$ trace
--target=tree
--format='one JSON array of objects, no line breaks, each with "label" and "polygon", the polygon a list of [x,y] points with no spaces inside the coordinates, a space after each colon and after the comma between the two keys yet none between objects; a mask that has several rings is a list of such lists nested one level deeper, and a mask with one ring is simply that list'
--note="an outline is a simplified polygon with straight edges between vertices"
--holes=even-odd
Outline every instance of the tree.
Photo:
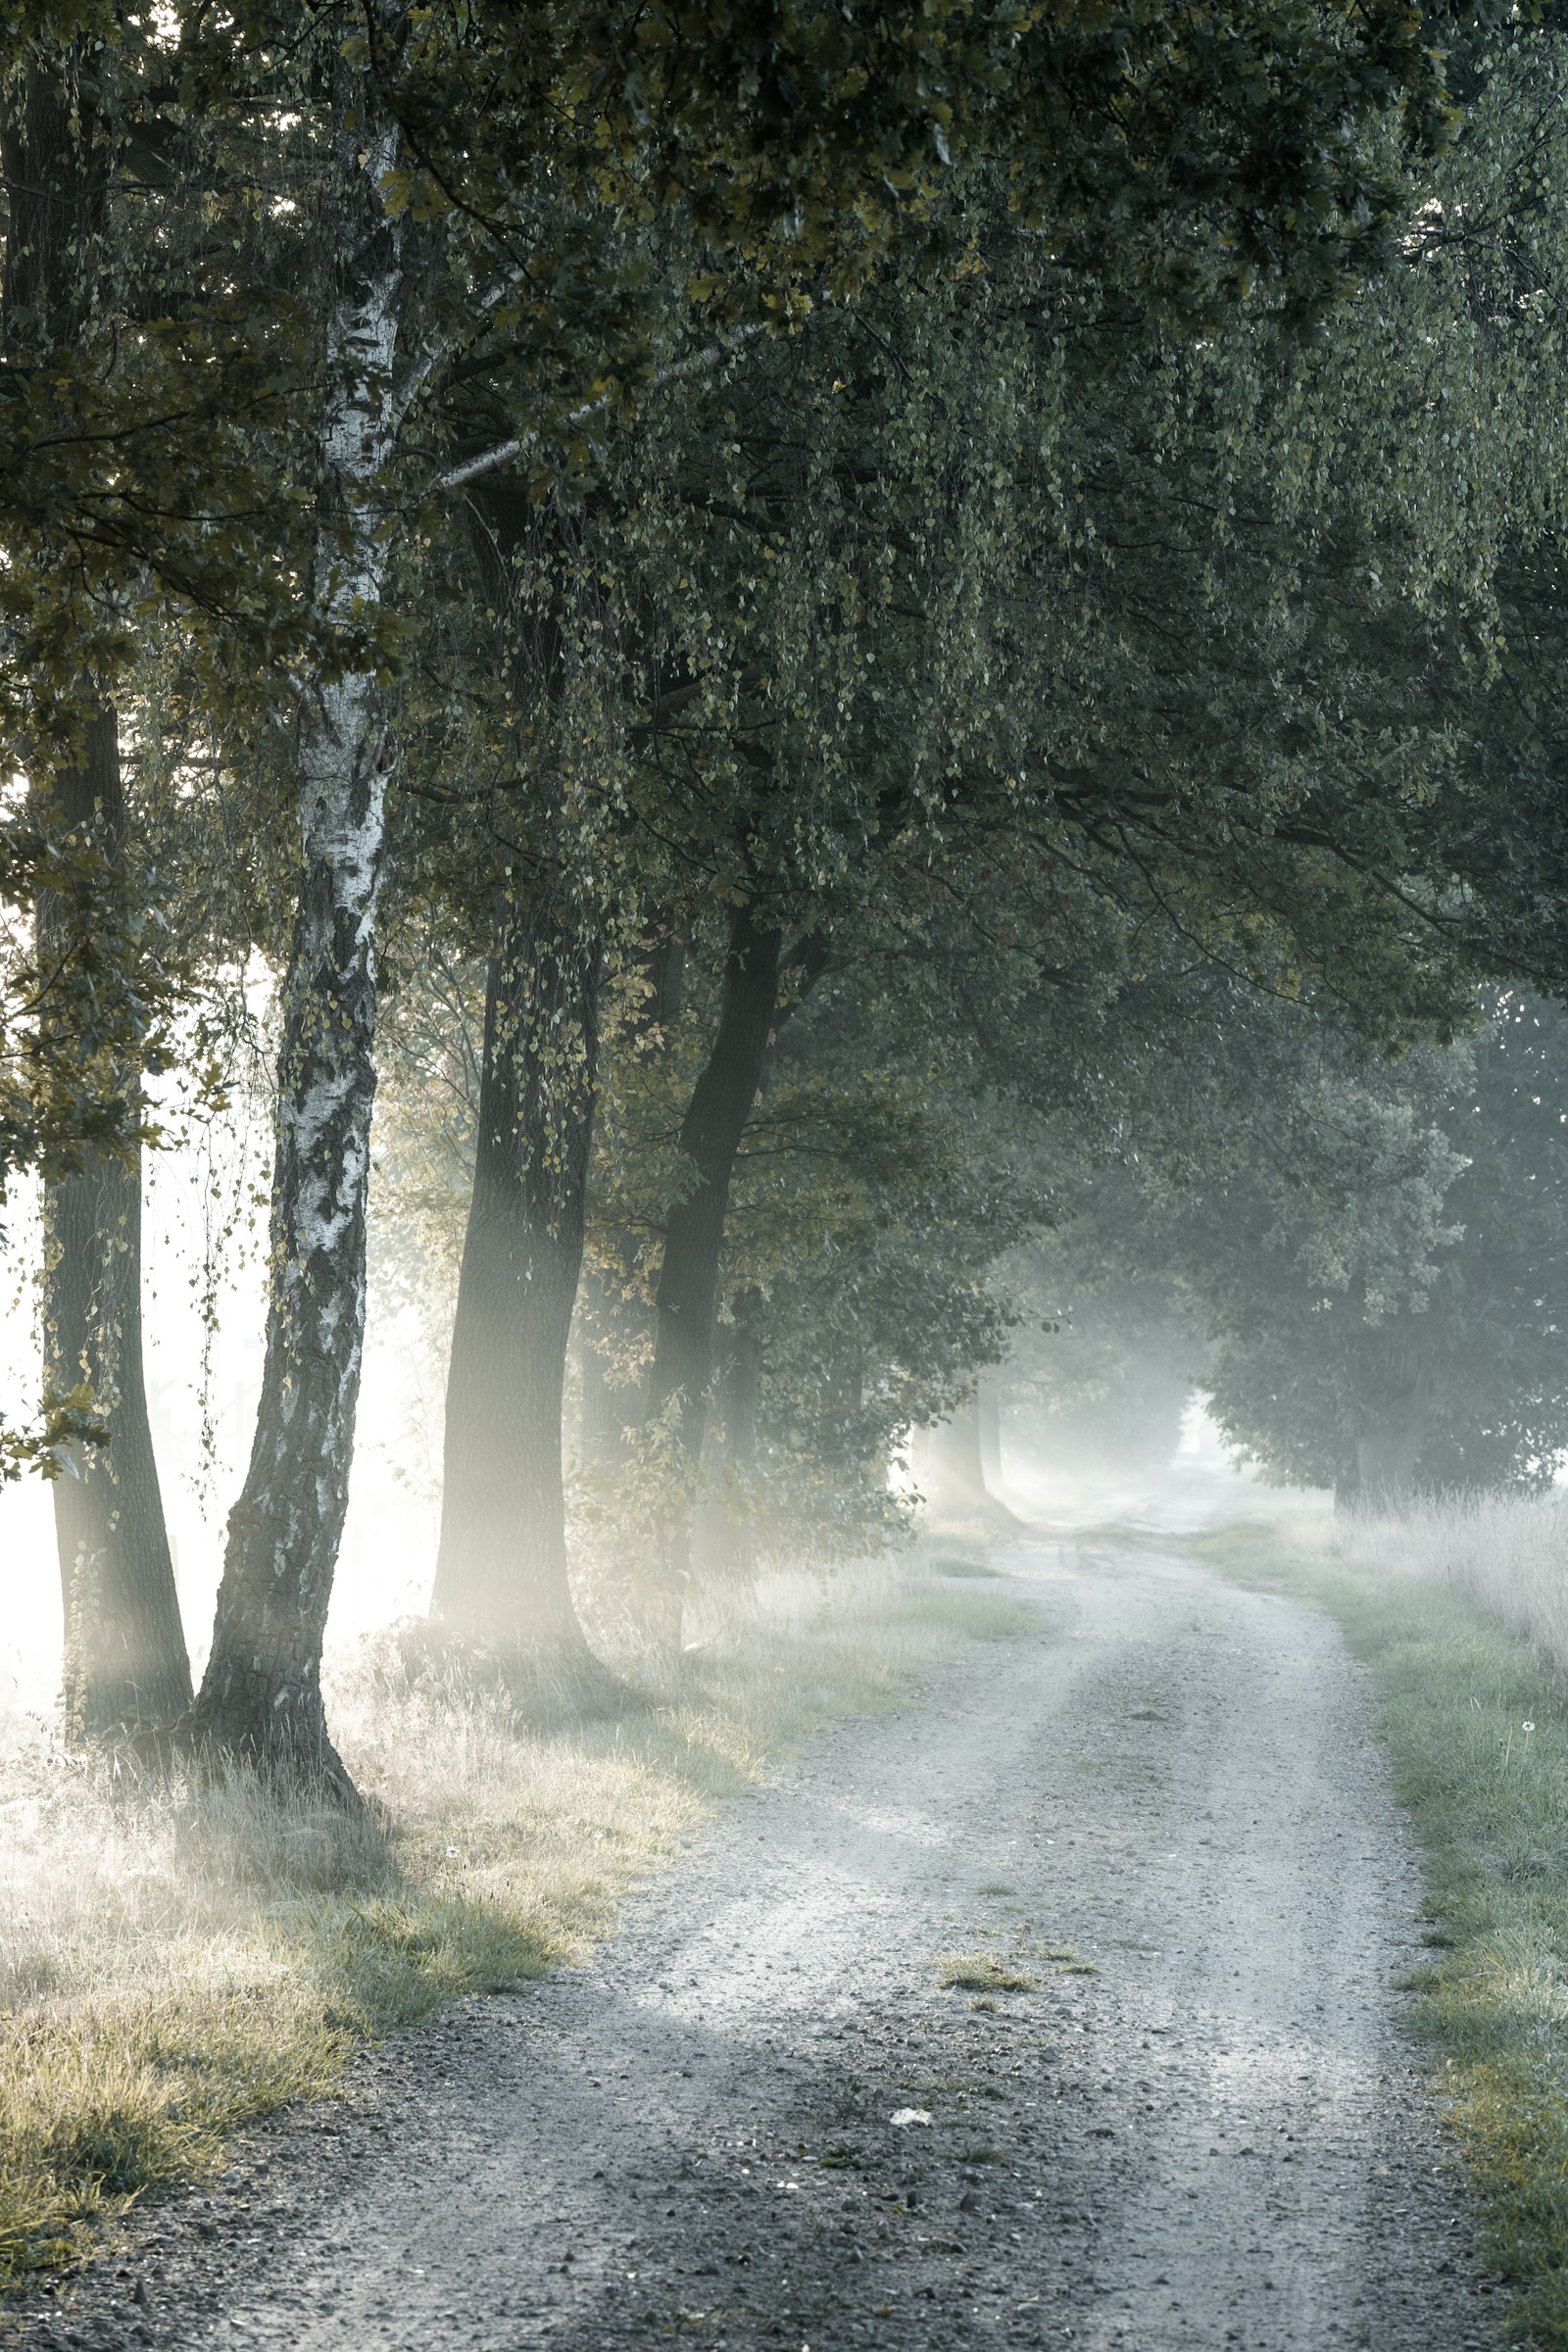
[{"label": "tree", "polygon": [[[780,1548],[828,1557],[884,1542],[907,1508],[890,1478],[914,1427],[959,1421],[972,1410],[975,1372],[1004,1354],[1015,1310],[995,1269],[1050,1209],[1023,1151],[1029,1123],[971,1077],[964,1027],[945,1018],[936,990],[912,992],[906,975],[866,952],[828,974],[781,1035],[771,1080],[741,1144],[721,1265],[713,1410],[720,1442],[698,1483],[710,1505],[695,1558],[699,1575],[731,1573]],[[985,1500],[976,1442],[970,1502]],[[925,1017],[911,1024],[911,993]]]},{"label": "tree", "polygon": [[[154,1004],[139,1000],[136,956],[122,931],[100,937],[91,964],[107,983],[113,1008],[84,1063],[101,1107],[65,1153],[45,1152],[45,1436],[54,1493],[65,1634],[64,1692],[66,1725],[76,1739],[134,1723],[172,1721],[190,1703],[191,1684],[146,1407],[141,1346],[141,1063],[156,1049]],[[113,302],[109,214],[119,144],[105,61],[82,41],[27,60],[12,83],[0,127],[9,197],[1,317],[7,365],[44,379],[62,361],[74,379],[84,349],[104,349]],[[109,680],[92,664],[90,636],[77,672],[41,715],[31,796],[39,825],[76,858],[76,900],[45,885],[35,899],[35,953],[39,966],[66,975],[82,950],[80,888],[96,867],[100,901],[124,898],[126,826],[117,715]],[[74,1054],[88,1044],[68,1010],[76,984],[91,974],[82,968],[42,995],[35,1018]],[[92,1416],[72,1446],[62,1402],[74,1397]]]},{"label": "tree", "polygon": [[1180,1177],[1150,1173],[1153,1210],[1144,1244],[1185,1279],[1213,1336],[1210,1409],[1237,1448],[1278,1480],[1333,1487],[1344,1503],[1397,1508],[1415,1492],[1457,1484],[1539,1485],[1568,1446],[1568,1384],[1558,1366],[1568,1266],[1563,1016],[1524,998],[1493,997],[1477,1037],[1390,1063],[1369,1061],[1332,1028],[1299,1012],[1235,1022],[1227,1058],[1211,1064],[1199,1136]]},{"label": "tree", "polygon": [[[584,1666],[589,1654],[570,1599],[560,1439],[567,1349],[583,1253],[590,1133],[600,1045],[602,977],[616,909],[594,885],[606,857],[602,836],[613,807],[615,683],[594,651],[602,607],[586,586],[598,572],[578,535],[560,531],[539,576],[524,562],[539,537],[528,508],[489,492],[476,502],[473,536],[508,672],[517,768],[507,776],[507,808],[532,832],[494,881],[470,1197],[450,1350],[440,1541],[431,1612],[452,1631],[504,1647],[544,1646]],[[530,588],[544,597],[539,621],[549,641],[544,724],[528,657]]]}]

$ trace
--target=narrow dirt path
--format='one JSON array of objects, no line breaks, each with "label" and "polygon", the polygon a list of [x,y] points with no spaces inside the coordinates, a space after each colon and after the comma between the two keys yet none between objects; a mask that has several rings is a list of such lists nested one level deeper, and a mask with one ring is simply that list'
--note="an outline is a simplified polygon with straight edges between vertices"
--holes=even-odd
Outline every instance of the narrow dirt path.
[{"label": "narrow dirt path", "polygon": [[1006,1562],[1039,1598],[1040,1634],[969,1653],[904,1713],[827,1733],[778,1782],[731,1809],[680,1870],[644,1894],[591,1967],[519,1998],[473,2004],[438,2033],[369,2058],[353,2105],[259,2135],[219,2197],[149,2221],[122,2276],[86,2283],[26,2330],[31,2341],[348,2352],[609,2352],[677,2340],[705,2347],[958,2352],[971,2345],[1448,2352],[1494,2342],[1492,2296],[1468,2266],[1465,2197],[1397,2024],[1396,1978],[1417,1956],[1419,1883],[1409,1835],[1393,1801],[1368,1690],[1326,1620],[1204,1576],[1175,1541],[1015,1546]]}]

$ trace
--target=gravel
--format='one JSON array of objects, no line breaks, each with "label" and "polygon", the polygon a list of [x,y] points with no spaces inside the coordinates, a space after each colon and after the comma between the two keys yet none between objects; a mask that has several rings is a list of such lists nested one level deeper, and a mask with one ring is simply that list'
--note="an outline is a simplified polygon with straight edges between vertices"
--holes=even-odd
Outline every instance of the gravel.
[{"label": "gravel", "polygon": [[123,2255],[32,2301],[18,2328],[23,2343],[340,2352],[611,2352],[676,2340],[705,2347],[958,2352],[971,2345],[1119,2347],[1119,2352],[1463,2351],[1498,2341],[1501,2292],[1473,2269],[1467,2194],[1400,2020],[1396,1980],[1418,1960],[1418,1864],[1375,1732],[1375,1697],[1329,1622],[1293,1603],[1216,1583],[1171,1538],[1012,1545],[1004,1564],[1038,1605],[1039,1633],[970,1650],[902,1711],[830,1729],[637,1898],[591,1965],[367,2054],[348,2097],[252,2134],[219,2192],[142,2218]]}]

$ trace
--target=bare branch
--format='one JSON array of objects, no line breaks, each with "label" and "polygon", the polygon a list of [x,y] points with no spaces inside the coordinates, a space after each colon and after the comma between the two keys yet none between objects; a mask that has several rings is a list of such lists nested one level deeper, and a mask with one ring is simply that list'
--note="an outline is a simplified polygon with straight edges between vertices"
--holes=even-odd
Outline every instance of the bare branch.
[{"label": "bare branch", "polygon": [[[400,427],[420,392],[442,366],[455,356],[471,334],[453,334],[437,338],[411,368],[394,390],[391,408]],[[528,275],[525,266],[518,263],[502,271],[473,297],[473,310],[485,317]]]},{"label": "bare branch", "polygon": [[[452,466],[437,476],[431,487],[437,493],[460,489],[520,457],[539,443],[540,431],[536,427]],[[733,335],[657,372],[650,382],[653,390],[696,374],[710,373],[747,343],[770,330],[760,323],[740,327]],[[612,396],[609,391],[567,412],[564,420],[569,427],[585,423],[609,409]]]}]

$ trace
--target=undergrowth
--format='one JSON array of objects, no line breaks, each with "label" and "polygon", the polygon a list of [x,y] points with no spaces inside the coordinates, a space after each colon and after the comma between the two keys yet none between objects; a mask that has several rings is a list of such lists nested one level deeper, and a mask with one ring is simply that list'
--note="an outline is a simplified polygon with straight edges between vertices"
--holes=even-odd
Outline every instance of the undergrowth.
[{"label": "undergrowth", "polygon": [[1542,2352],[1568,2352],[1568,1707],[1558,1671],[1540,1645],[1481,1606],[1475,1577],[1422,1572],[1408,1532],[1396,1540],[1393,1572],[1379,1572],[1376,1524],[1351,1527],[1341,1552],[1331,1532],[1303,1524],[1294,1529],[1252,1525],[1222,1530],[1200,1545],[1212,1567],[1330,1610],[1380,1686],[1397,1786],[1426,1850],[1428,1966],[1411,1983],[1411,2025],[1433,2053],[1439,2085],[1481,2199],[1480,2258],[1512,2285],[1511,2329]]},{"label": "undergrowth", "polygon": [[588,1950],[630,1886],[670,1858],[711,1806],[757,1780],[770,1757],[828,1716],[894,1702],[918,1671],[975,1638],[1002,1638],[1028,1621],[1023,1604],[998,1591],[953,1590],[907,1559],[816,1580],[777,1576],[711,1614],[675,1690],[661,1701],[607,1683],[590,1707],[452,1666],[390,1635],[369,1643],[334,1672],[329,1706],[339,1747],[372,1810],[356,1823],[243,1777],[210,1788],[137,1783],[123,1768],[64,1757],[40,1728],[13,1725],[0,1784],[0,2290],[80,2254],[131,2201],[170,2193],[214,2174],[235,2130],[285,2104],[338,2090],[356,2049],[466,1994],[513,1989]]}]

